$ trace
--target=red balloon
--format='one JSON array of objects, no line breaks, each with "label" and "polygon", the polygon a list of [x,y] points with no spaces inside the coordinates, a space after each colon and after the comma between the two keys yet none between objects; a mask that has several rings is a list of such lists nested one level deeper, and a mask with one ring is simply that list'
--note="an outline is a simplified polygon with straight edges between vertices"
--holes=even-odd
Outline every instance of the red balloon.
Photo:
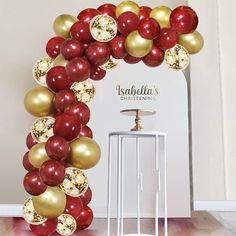
[{"label": "red balloon", "polygon": [[76,57],[82,57],[84,53],[84,47],[82,43],[74,39],[67,39],[61,46],[61,53],[63,57],[67,60],[70,60]]},{"label": "red balloon", "polygon": [[88,79],[90,75],[90,73],[91,67],[89,63],[86,59],[82,58],[73,58],[66,66],[66,71],[70,79],[74,82],[81,82]]},{"label": "red balloon", "polygon": [[34,140],[30,132],[27,136],[26,141],[26,145],[28,148],[29,149],[30,149],[39,142],[35,141],[37,140]]},{"label": "red balloon", "polygon": [[78,218],[77,216],[76,222],[77,220],[78,229],[82,230],[88,228],[91,224],[93,220],[93,213],[91,209],[87,206],[83,206],[82,210],[79,216]]},{"label": "red balloon", "polygon": [[140,17],[139,15],[140,20],[142,20],[149,17],[152,10],[151,8],[146,6],[142,6],[141,8],[140,6]]},{"label": "red balloon", "polygon": [[160,65],[163,62],[164,58],[164,54],[163,50],[162,50],[154,45],[153,46],[153,47],[150,53],[142,59],[144,63],[148,66],[152,67],[156,67]]},{"label": "red balloon", "polygon": [[165,50],[165,49],[169,49],[173,47],[177,44],[178,40],[178,33],[174,30],[170,28],[164,28],[162,29],[161,30],[159,36],[154,40],[154,44],[158,47]]},{"label": "red balloon", "polygon": [[113,39],[113,40],[109,42],[109,45],[111,53],[112,56],[117,59],[123,59],[126,55],[127,57],[127,52],[125,48],[125,42],[126,38],[124,36],[120,35],[119,35],[117,36]]},{"label": "red balloon", "polygon": [[77,40],[82,43],[90,43],[92,39],[92,37],[89,26],[89,23],[80,21],[78,21],[71,27],[70,32],[71,37]]},{"label": "red balloon", "polygon": [[128,36],[129,33],[137,29],[139,24],[139,18],[136,13],[130,12],[124,12],[118,17],[117,24],[119,32],[125,36]]},{"label": "red balloon", "polygon": [[83,204],[86,205],[87,205],[91,202],[92,196],[92,192],[90,187],[89,187],[86,192],[82,195],[80,196],[80,200],[81,199]]},{"label": "red balloon", "polygon": [[93,133],[91,129],[87,126],[83,126],[79,135],[79,137],[87,137],[92,139],[93,137]]},{"label": "red balloon", "polygon": [[127,55],[124,59],[125,62],[129,64],[136,64],[142,60],[141,58],[137,58],[130,55]]},{"label": "red balloon", "polygon": [[195,31],[198,25],[198,17],[195,11],[191,8],[187,6],[182,6],[175,8],[172,12],[170,18],[170,22],[172,29],[173,29],[180,33],[186,34]]},{"label": "red balloon", "polygon": [[83,208],[83,204],[80,198],[81,197],[72,197],[67,195],[66,198],[67,198],[66,205],[64,212],[65,213],[73,216],[75,219],[79,217],[81,212]]},{"label": "red balloon", "polygon": [[51,186],[56,186],[62,183],[65,177],[65,167],[57,161],[53,160],[49,160],[45,162],[44,162],[41,167],[40,170],[40,176],[42,180],[46,185]]},{"label": "red balloon", "polygon": [[75,94],[72,90],[61,90],[60,92],[56,93],[55,98],[55,108],[56,106],[57,111],[62,112],[64,112],[65,107],[77,101],[77,98]]},{"label": "red balloon", "polygon": [[148,18],[141,20],[138,27],[139,34],[144,38],[147,39],[152,40],[156,38],[160,32],[160,26],[158,22],[152,18]]},{"label": "red balloon", "polygon": [[65,39],[59,36],[58,36],[51,38],[47,43],[46,47],[46,51],[49,56],[50,57],[54,59],[60,54],[60,47],[62,43],[63,43]]},{"label": "red balloon", "polygon": [[35,167],[30,163],[28,153],[30,152],[26,152],[23,157],[23,165],[26,170],[30,172],[31,171],[37,170],[37,168]]},{"label": "red balloon", "polygon": [[111,54],[110,53],[110,49],[107,43],[99,42],[94,42],[92,43],[91,43],[86,51],[86,55],[89,61],[94,64],[98,65],[102,65],[106,63],[109,59]]},{"label": "red balloon", "polygon": [[65,112],[66,114],[75,115],[80,123],[83,125],[85,125],[89,122],[90,118],[90,110],[88,106],[85,103],[78,101],[69,105],[65,108]]},{"label": "red balloon", "polygon": [[116,7],[114,5],[110,4],[105,4],[101,6],[98,8],[98,10],[99,12],[104,15],[109,16],[115,19],[116,19],[116,15],[115,10],[116,12]]},{"label": "red balloon", "polygon": [[47,86],[52,90],[52,91],[57,92],[61,90],[68,89],[69,89],[72,83],[71,82],[68,77],[66,72],[65,67],[61,66],[57,66],[52,68],[47,72],[46,79]]},{"label": "red balloon", "polygon": [[91,8],[87,8],[89,9],[86,9],[80,12],[78,16],[77,17],[78,20],[81,21],[90,22],[95,16],[100,14],[98,10]]},{"label": "red balloon", "polygon": [[53,234],[56,230],[58,222],[57,218],[55,219],[50,219],[46,220],[43,224],[39,225],[32,225],[31,223],[30,228],[31,230],[34,234],[42,236],[47,236]]},{"label": "red balloon", "polygon": [[25,175],[23,183],[25,190],[30,194],[34,196],[37,196],[43,193],[47,188],[47,187],[44,183],[40,177],[38,169],[33,171],[29,172]]},{"label": "red balloon", "polygon": [[53,159],[59,161],[65,160],[67,157],[70,151],[70,147],[68,142],[63,138],[59,136],[53,136],[49,138],[46,143],[45,148],[48,156]]},{"label": "red balloon", "polygon": [[106,76],[106,71],[102,69],[98,66],[97,65],[93,65],[91,66],[91,70],[90,79],[91,79],[96,81],[101,80]]},{"label": "red balloon", "polygon": [[72,141],[73,139],[77,138],[80,133],[81,129],[81,125],[78,121],[77,117],[73,115],[67,114],[61,114],[56,118],[53,129],[55,135],[60,136],[64,138],[68,141]]}]

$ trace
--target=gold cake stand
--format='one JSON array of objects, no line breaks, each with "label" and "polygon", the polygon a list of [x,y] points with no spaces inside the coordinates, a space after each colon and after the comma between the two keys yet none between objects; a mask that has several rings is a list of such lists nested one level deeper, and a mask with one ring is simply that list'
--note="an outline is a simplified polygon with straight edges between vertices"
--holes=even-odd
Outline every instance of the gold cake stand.
[{"label": "gold cake stand", "polygon": [[131,129],[131,131],[142,131],[143,129],[141,122],[141,117],[144,116],[149,116],[157,114],[155,113],[157,112],[153,110],[143,109],[125,109],[127,110],[123,110],[122,109],[121,114],[129,116],[135,116],[135,124],[134,128]]}]

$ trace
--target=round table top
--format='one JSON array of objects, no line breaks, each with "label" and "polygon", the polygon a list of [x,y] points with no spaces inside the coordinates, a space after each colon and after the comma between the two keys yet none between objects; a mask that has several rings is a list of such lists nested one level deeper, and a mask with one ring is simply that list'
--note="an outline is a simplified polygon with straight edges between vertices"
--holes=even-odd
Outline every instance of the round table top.
[{"label": "round table top", "polygon": [[148,116],[155,115],[156,113],[156,111],[147,109],[125,109],[127,110],[123,110],[122,109],[121,114],[129,116],[136,116],[138,112],[139,117],[140,116]]}]

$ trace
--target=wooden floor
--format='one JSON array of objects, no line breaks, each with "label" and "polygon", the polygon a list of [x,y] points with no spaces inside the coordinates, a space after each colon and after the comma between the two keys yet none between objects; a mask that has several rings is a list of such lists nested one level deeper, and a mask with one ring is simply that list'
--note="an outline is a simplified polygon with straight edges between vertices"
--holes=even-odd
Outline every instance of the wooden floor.
[{"label": "wooden floor", "polygon": [[[194,212],[191,219],[169,219],[169,236],[234,236],[230,232],[225,229],[222,225],[209,214],[205,212]],[[0,218],[0,235],[3,236],[34,236],[29,230],[27,224],[20,218]],[[85,231],[77,232],[73,235],[82,236],[106,236],[106,221],[101,219],[96,219],[90,229]],[[142,227],[143,233],[152,234],[154,235],[154,233],[151,229],[154,223],[153,220],[146,220],[148,219],[142,221]],[[124,224],[126,233],[135,233],[135,224],[134,220],[130,220]],[[164,235],[163,234],[163,222],[160,222],[160,236]],[[114,232],[111,236],[117,236]],[[56,236],[57,234],[53,234]]]}]

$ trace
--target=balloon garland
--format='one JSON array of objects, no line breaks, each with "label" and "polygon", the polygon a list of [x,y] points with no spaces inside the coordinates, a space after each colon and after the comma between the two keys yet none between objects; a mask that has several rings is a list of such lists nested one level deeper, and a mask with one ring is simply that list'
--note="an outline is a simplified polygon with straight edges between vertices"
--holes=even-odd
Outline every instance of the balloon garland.
[{"label": "balloon garland", "polygon": [[133,64],[143,61],[144,64],[150,67],[158,67],[164,60],[171,69],[182,70],[186,68],[190,61],[189,54],[196,54],[202,49],[204,42],[202,35],[196,31],[198,23],[198,17],[194,10],[187,6],[180,6],[173,10],[161,5],[153,9],[146,6],[139,7],[135,2],[125,1],[116,6],[112,4],[104,4],[97,9],[89,8],[81,11],[77,17],[69,15],[60,15],[54,20],[53,28],[56,36],[50,39],[46,46],[46,51],[49,57],[45,57],[36,63],[33,70],[33,77],[40,86],[30,89],[25,96],[24,102],[26,110],[38,119],[33,123],[31,130],[26,139],[26,144],[29,150],[23,157],[23,166],[29,172],[25,175],[24,182],[25,189],[31,196],[23,205],[23,216],[30,225],[30,229],[37,235],[50,235],[56,231],[61,235],[71,235],[78,229],[82,230],[88,227],[93,219],[93,212],[88,206],[93,196],[84,170],[92,168],[99,162],[101,152],[99,145],[94,141],[92,131],[87,125],[90,119],[90,111],[87,103],[92,100],[95,94],[95,87],[90,80],[101,80],[105,77],[108,70],[116,67],[119,60],[123,59],[126,63]]}]

